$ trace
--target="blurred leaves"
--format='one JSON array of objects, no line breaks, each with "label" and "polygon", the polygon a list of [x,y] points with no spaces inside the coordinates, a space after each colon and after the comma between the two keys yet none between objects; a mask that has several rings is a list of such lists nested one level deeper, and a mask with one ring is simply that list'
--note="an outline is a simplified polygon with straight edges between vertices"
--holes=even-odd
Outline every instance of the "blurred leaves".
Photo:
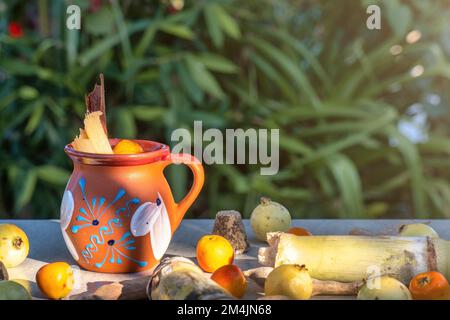
[{"label": "blurred leaves", "polygon": [[86,31],[94,35],[105,35],[110,33],[114,28],[114,22],[112,18],[112,14],[110,9],[108,7],[104,7],[96,12],[86,16],[84,24]]},{"label": "blurred leaves", "polygon": [[219,99],[223,97],[224,93],[214,76],[211,73],[201,59],[199,59],[193,56],[188,56],[186,59],[187,66],[189,73],[197,85],[206,92]]},{"label": "blurred leaves", "polygon": [[411,25],[413,21],[413,18],[411,10],[408,6],[403,4],[398,0],[388,0],[383,2],[384,6],[385,5],[387,16],[389,23],[394,31],[394,34],[399,38],[405,36]]},{"label": "blurred leaves", "polygon": [[[203,120],[203,128],[269,128],[280,129],[280,172],[273,176],[260,176],[260,165],[205,165],[207,178],[204,190],[192,209],[191,216],[213,217],[219,209],[237,209],[247,218],[262,194],[287,206],[295,218],[449,217],[450,203],[450,138],[449,113],[450,44],[448,34],[449,14],[447,1],[398,0],[358,1],[354,0],[280,1],[241,1],[229,0],[185,1],[184,9],[177,11],[169,8],[166,1],[140,2],[124,2],[114,0],[92,9],[90,1],[82,1],[83,27],[81,32],[65,30],[65,15],[57,1],[39,9],[33,2],[14,2],[3,14],[5,21],[19,20],[26,26],[24,38],[12,38],[5,32],[0,37],[0,210],[9,217],[57,217],[61,196],[72,166],[62,149],[78,132],[85,109],[83,96],[90,91],[100,71],[105,74],[108,121],[111,135],[120,138],[137,138],[161,141],[169,144],[172,131],[182,127],[192,132],[194,120]],[[414,104],[424,106],[424,129],[429,139],[417,144],[399,127],[399,120],[414,120],[411,108]],[[165,173],[177,200],[183,198],[192,179],[188,170],[182,166],[170,166]],[[370,31],[365,26],[367,4],[379,4],[382,8],[382,31]],[[419,39],[407,41],[406,37],[413,29],[420,32]],[[44,29],[34,17],[45,17]]]},{"label": "blurred leaves", "polygon": [[36,168],[36,172],[38,179],[55,186],[64,186],[67,184],[70,174],[67,170],[61,168],[53,165],[43,165]]}]

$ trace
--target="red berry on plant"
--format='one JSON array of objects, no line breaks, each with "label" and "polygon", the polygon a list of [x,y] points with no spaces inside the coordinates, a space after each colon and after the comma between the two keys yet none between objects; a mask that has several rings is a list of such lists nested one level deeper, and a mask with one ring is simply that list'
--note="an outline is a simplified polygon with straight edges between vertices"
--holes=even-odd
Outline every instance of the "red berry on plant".
[{"label": "red berry on plant", "polygon": [[10,22],[8,26],[8,30],[9,34],[12,38],[19,38],[23,37],[24,34],[22,26],[17,22]]}]

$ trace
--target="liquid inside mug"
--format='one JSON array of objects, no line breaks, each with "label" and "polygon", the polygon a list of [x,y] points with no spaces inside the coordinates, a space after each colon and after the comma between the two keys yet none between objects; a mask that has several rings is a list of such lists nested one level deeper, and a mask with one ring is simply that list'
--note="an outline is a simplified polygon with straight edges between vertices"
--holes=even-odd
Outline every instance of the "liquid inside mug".
[{"label": "liquid inside mug", "polygon": [[[71,254],[80,266],[91,271],[111,273],[120,273],[139,272],[152,268],[161,259],[168,247],[173,234],[178,227],[184,215],[199,194],[204,182],[204,174],[202,166],[196,158],[187,154],[171,154],[168,146],[153,141],[135,140],[144,148],[144,153],[127,155],[91,154],[74,150],[70,144],[65,147],[65,151],[73,161],[74,169],[64,192],[61,207],[61,228],[64,239]],[[174,201],[172,193],[163,173],[164,168],[173,163],[183,163],[193,171],[193,185],[185,198],[178,203]],[[118,143],[119,139],[109,139],[112,146]]]}]

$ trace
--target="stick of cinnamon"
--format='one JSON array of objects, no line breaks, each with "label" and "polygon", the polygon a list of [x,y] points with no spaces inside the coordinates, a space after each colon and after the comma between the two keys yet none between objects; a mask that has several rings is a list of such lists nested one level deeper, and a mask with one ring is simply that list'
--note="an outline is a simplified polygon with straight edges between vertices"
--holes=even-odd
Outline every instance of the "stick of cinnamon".
[{"label": "stick of cinnamon", "polygon": [[100,111],[102,114],[100,118],[105,134],[108,135],[106,120],[106,108],[105,95],[104,82],[104,78],[103,74],[99,74],[100,82],[100,86],[96,83],[93,90],[85,97],[87,112],[90,113]]}]

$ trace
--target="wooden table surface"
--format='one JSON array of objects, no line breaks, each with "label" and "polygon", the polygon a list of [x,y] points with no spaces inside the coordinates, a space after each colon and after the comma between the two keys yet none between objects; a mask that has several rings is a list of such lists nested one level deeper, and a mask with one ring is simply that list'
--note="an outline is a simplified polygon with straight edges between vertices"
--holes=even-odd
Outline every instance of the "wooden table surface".
[{"label": "wooden table surface", "polygon": [[[25,279],[30,281],[34,298],[43,298],[35,283],[35,275],[38,269],[46,263],[58,261],[65,261],[77,268],[75,273],[76,279],[76,285],[71,294],[72,298],[78,294],[87,291],[94,291],[99,286],[108,282],[125,280],[137,277],[144,274],[104,274],[80,270],[66,248],[60,229],[58,220],[0,220],[0,223],[14,223],[23,229],[28,235],[30,242],[30,252],[26,261],[19,266],[8,270],[11,279]],[[294,220],[292,225],[305,227],[316,235],[348,234],[350,230],[357,228],[366,230],[374,233],[395,234],[397,228],[402,224],[415,222],[411,220]],[[200,237],[212,231],[214,220],[184,220],[175,234],[166,255],[177,255],[195,259],[195,246]],[[256,259],[258,248],[267,245],[255,239],[249,225],[249,220],[244,221],[251,247],[247,253],[236,256],[235,263],[244,270],[259,266]],[[427,220],[443,239],[450,239],[450,220]],[[255,298],[259,293],[251,292],[246,298]]]}]

